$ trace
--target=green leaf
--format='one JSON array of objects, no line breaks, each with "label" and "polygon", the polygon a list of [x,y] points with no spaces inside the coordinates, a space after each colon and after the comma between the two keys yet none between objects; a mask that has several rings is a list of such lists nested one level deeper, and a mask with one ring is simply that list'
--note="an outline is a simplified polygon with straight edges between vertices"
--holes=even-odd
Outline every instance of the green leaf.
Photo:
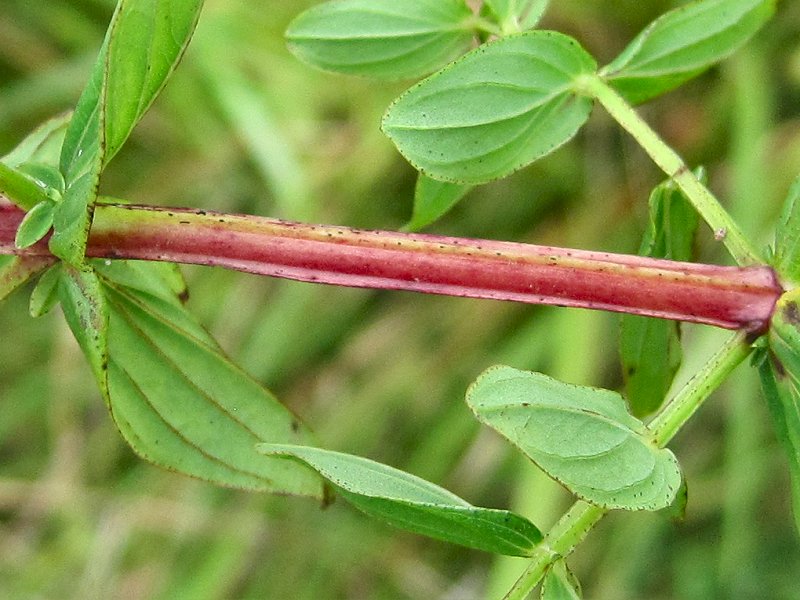
[{"label": "green leaf", "polygon": [[16,168],[12,168],[4,163],[0,162],[0,194],[16,205],[24,210],[30,210],[39,203],[48,201],[49,199],[44,189],[28,176],[24,174]]},{"label": "green leaf", "polygon": [[783,447],[787,457],[790,470],[795,523],[799,533],[800,531],[800,290],[794,290],[783,295],[776,305],[768,337],[768,353],[762,353],[757,362],[766,399],[772,416],[777,438]]},{"label": "green leaf", "polygon": [[776,230],[773,265],[782,279],[791,284],[800,284],[800,177],[797,177],[791,186],[785,200],[780,220]]},{"label": "green leaf", "polygon": [[518,447],[542,469],[582,499],[603,507],[633,510],[658,510],[670,505],[675,498],[681,483],[681,472],[675,457],[668,449],[658,449],[645,425],[626,411],[625,402],[619,394],[611,391],[564,384],[542,374],[516,370],[510,367],[499,366],[488,369],[470,387],[467,393],[467,403],[480,420],[496,430]]},{"label": "green leaf", "polygon": [[53,223],[53,216],[55,205],[52,201],[47,200],[39,203],[30,209],[25,215],[19,226],[15,238],[15,246],[20,249],[30,247],[42,239],[49,231]]},{"label": "green leaf", "polygon": [[54,254],[74,265],[82,264],[93,207],[95,203],[100,172],[121,147],[134,127],[160,91],[184,52],[194,30],[203,0],[186,0],[179,2],[165,2],[157,0],[120,0],[109,27],[102,49],[67,130],[61,154],[60,166],[67,185],[64,200],[56,211],[50,247]]},{"label": "green leaf", "polygon": [[[620,347],[626,395],[633,414],[639,418],[653,413],[662,403],[672,383],[675,374],[681,362],[681,350],[678,322],[625,314],[621,319]],[[682,261],[691,261],[694,237],[699,221],[696,211],[675,184],[670,180],[656,187],[649,198],[650,220],[639,251],[639,255]]]},{"label": "green leaf", "polygon": [[439,181],[430,178],[420,173],[416,185],[412,217],[405,229],[411,231],[417,231],[434,222],[444,215],[468,193],[475,186]]},{"label": "green leaf", "polygon": [[112,28],[107,60],[105,122],[106,144],[104,165],[110,161],[127,139],[130,133],[158,95],[183,55],[195,29],[204,0],[182,0],[178,2],[165,2],[161,0],[121,0],[119,16]]},{"label": "green leaf", "polygon": [[534,28],[540,21],[549,6],[550,0],[518,0],[519,7],[517,12],[519,25],[522,31]]},{"label": "green leaf", "polygon": [[[318,479],[303,468],[277,459],[266,460],[255,451],[258,442],[313,443],[311,433],[264,388],[228,360],[214,340],[184,307],[185,289],[173,266],[135,262],[115,261],[110,264],[95,260],[100,288],[91,289],[82,301],[103,308],[107,323],[107,380],[98,375],[98,381],[117,427],[137,454],[160,466],[222,485],[244,489],[322,497],[322,487]],[[89,361],[96,362],[101,349],[88,346]],[[70,323],[77,337],[82,334],[73,327],[74,317]]]},{"label": "green leaf", "polygon": [[108,311],[104,294],[102,292],[100,281],[94,270],[87,266],[77,269],[63,262],[59,282],[59,297],[65,318],[71,330],[88,361],[99,386],[103,390],[107,387],[108,351]]},{"label": "green leaf", "polygon": [[592,105],[592,99],[577,96],[572,90],[575,78],[595,71],[595,61],[571,38],[556,32],[536,31],[507,37],[480,47],[411,88],[391,105],[383,119],[382,128],[412,165],[429,177],[452,182],[478,184],[505,176],[544,156],[571,139],[588,118]]},{"label": "green leaf", "polygon": [[538,529],[526,519],[508,511],[475,507],[444,489],[410,474],[364,458],[310,447],[270,444],[258,445],[258,450],[266,455],[287,457],[305,464],[327,480],[343,498],[368,515],[381,519],[397,527],[434,538],[490,552],[515,556],[528,556],[543,537]]},{"label": "green leaf", "polygon": [[643,102],[678,86],[730,55],[750,39],[774,13],[775,0],[700,0],[667,12],[644,29],[613,62],[602,69],[601,75],[632,103]]},{"label": "green leaf", "polygon": [[56,166],[48,164],[36,162],[25,162],[16,167],[20,172],[27,176],[42,189],[47,197],[52,201],[57,202],[61,200],[65,189],[65,182],[61,173]]},{"label": "green leaf", "polygon": [[776,436],[785,452],[789,468],[792,501],[795,527],[800,534],[800,403],[796,375],[789,375],[781,369],[780,363],[765,356],[758,367],[764,393],[772,418]]},{"label": "green leaf", "polygon": [[58,303],[60,282],[62,275],[62,268],[60,263],[45,271],[39,279],[31,294],[29,305],[29,313],[34,318],[42,316],[46,314]]},{"label": "green leaf", "polygon": [[495,16],[505,33],[511,33],[531,29],[536,26],[548,7],[549,0],[486,0],[485,4]]},{"label": "green leaf", "polygon": [[317,5],[299,15],[288,27],[286,34],[290,50],[303,61],[326,70],[349,74],[392,79],[415,77],[432,72],[468,50],[474,38],[473,15],[463,0],[334,0]]},{"label": "green leaf", "polygon": [[49,256],[16,256],[4,255],[0,257],[0,302],[9,296],[12,292],[51,265],[57,260]]},{"label": "green leaf", "polygon": [[[65,180],[65,191],[62,201],[54,212],[53,234],[48,245],[52,253],[77,268],[82,265],[103,162],[105,139],[103,128],[105,87],[105,61],[110,30],[90,79],[82,94],[66,132],[60,158],[60,168]],[[114,18],[119,14],[119,6]]]},{"label": "green leaf", "polygon": [[73,113],[69,112],[45,121],[34,130],[10,152],[1,158],[0,161],[11,167],[16,167],[25,162],[35,162],[49,165],[54,167],[58,165],[58,159],[65,132]]},{"label": "green leaf", "polygon": [[580,600],[582,596],[580,585],[572,572],[568,569],[564,560],[558,560],[549,568],[543,580],[540,596],[541,600]]}]

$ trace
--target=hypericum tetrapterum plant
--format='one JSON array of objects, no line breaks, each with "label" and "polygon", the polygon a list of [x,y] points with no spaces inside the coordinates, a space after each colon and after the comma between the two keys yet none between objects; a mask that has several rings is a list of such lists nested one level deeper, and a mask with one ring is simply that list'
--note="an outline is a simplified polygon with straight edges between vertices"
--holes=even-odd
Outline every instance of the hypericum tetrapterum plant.
[{"label": "hypericum tetrapterum plant", "polygon": [[[115,424],[134,451],[153,463],[224,486],[329,499],[334,493],[365,512],[410,531],[489,552],[529,557],[529,565],[505,598],[524,599],[543,580],[542,598],[578,598],[580,588],[563,561],[608,510],[654,511],[685,502],[685,485],[679,463],[666,444],[734,367],[749,357],[758,370],[777,432],[789,458],[796,514],[800,514],[800,308],[794,285],[800,278],[800,179],[789,191],[772,250],[761,252],[705,186],[702,169],[691,169],[632,108],[684,83],[737,50],[771,19],[775,0],[699,0],[666,13],[646,27],[613,61],[602,67],[572,36],[535,29],[548,4],[547,0],[330,0],[300,14],[286,31],[290,49],[303,61],[329,71],[388,79],[429,76],[407,90],[386,111],[381,128],[419,173],[413,217],[405,232],[367,231],[197,210],[138,206],[98,195],[99,178],[179,62],[199,18],[202,1],[120,0],[89,80],[74,111],[42,124],[0,162],[0,298],[36,277],[29,310],[37,317],[59,304],[89,363]],[[320,448],[304,424],[226,356],[185,307],[186,287],[174,263],[195,263],[305,281],[601,309],[626,313],[621,335],[627,401],[617,392],[565,384],[542,374],[497,365],[486,370],[467,391],[467,404],[478,420],[493,428],[578,498],[546,535],[521,514],[474,506],[434,484],[373,461]],[[650,226],[636,256],[412,233],[441,217],[473,187],[509,175],[569,142],[599,104],[641,145],[668,178],[650,196]],[[692,321],[735,330],[730,338],[674,396],[664,400],[680,360],[677,321]],[[691,263],[692,239],[699,220],[705,223],[737,263],[732,267]]]}]

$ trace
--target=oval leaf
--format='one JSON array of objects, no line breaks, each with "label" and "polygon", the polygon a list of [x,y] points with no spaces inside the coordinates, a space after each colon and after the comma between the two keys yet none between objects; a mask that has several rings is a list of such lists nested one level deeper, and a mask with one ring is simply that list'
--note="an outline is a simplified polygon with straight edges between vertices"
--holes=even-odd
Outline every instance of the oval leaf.
[{"label": "oval leaf", "polygon": [[42,239],[49,231],[52,226],[53,222],[54,203],[48,200],[38,203],[26,213],[18,228],[15,238],[15,246],[18,248],[28,248]]},{"label": "oval leaf", "polygon": [[477,184],[503,177],[549,153],[572,138],[588,118],[592,105],[591,99],[577,96],[572,90],[574,78],[595,70],[594,60],[571,38],[556,32],[537,31],[507,37],[480,47],[410,89],[392,104],[383,119],[382,128],[412,165],[426,175],[440,180]]},{"label": "oval leaf", "polygon": [[642,102],[675,88],[731,54],[751,38],[774,13],[775,0],[699,0],[666,13],[646,27],[615,60],[600,72],[630,102]]},{"label": "oval leaf", "polygon": [[290,50],[301,60],[325,70],[388,79],[415,77],[430,73],[468,50],[474,37],[473,15],[463,0],[336,0],[317,5],[299,15],[288,27],[286,34]]},{"label": "oval leaf", "polygon": [[579,497],[602,507],[635,510],[658,510],[672,504],[681,485],[681,472],[675,457],[669,450],[657,448],[643,423],[628,413],[623,398],[615,392],[566,384],[540,374],[500,366],[488,369],[468,390],[467,402],[480,420],[496,430],[518,447],[541,468]]},{"label": "oval leaf", "polygon": [[445,489],[410,474],[361,457],[309,447],[271,444],[258,445],[259,451],[267,455],[291,458],[308,466],[328,481],[343,498],[368,515],[381,519],[397,527],[434,538],[490,552],[515,556],[528,556],[542,539],[541,533],[529,520],[508,511],[475,507]]}]

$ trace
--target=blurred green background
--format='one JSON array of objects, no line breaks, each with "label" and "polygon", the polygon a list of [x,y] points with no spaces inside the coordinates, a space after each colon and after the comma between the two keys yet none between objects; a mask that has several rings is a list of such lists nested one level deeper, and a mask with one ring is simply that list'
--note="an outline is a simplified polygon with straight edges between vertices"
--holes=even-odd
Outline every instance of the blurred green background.
[{"label": "blurred green background", "polygon": [[[0,598],[17,599],[471,599],[500,597],[526,565],[523,559],[500,559],[399,532],[368,519],[340,502],[324,510],[311,501],[227,491],[152,467],[134,456],[117,433],[58,310],[36,321],[27,316],[27,293],[18,291],[0,310]],[[231,354],[304,418],[326,447],[367,456],[437,482],[476,504],[515,508],[546,529],[570,503],[569,496],[472,419],[462,399],[467,386],[486,367],[499,363],[539,370],[567,381],[620,389],[616,316],[577,310],[522,306],[506,303],[316,286],[201,268],[185,268],[192,292],[190,305]],[[208,0],[197,34],[179,71],[104,176],[102,192],[136,202],[199,207],[361,227],[397,229],[409,218],[415,174],[378,130],[381,113],[408,82],[378,83],[317,72],[297,62],[285,49],[281,31],[310,1]],[[684,466],[689,488],[689,514],[678,524],[661,515],[615,513],[606,518],[569,561],[590,599],[800,598],[800,543],[792,525],[786,469],[753,373],[741,367],[671,445]],[[642,108],[643,114],[692,165],[706,164],[712,187],[763,247],[790,182],[800,171],[800,3],[784,1],[775,20],[742,52],[692,83]],[[475,190],[430,232],[635,253],[646,221],[646,197],[661,176],[634,143],[599,109],[573,143],[513,177]],[[75,104],[113,9],[113,0],[3,0],[0,15],[0,155],[39,122]],[[554,2],[542,26],[571,33],[603,63],[611,60],[638,31],[671,5],[670,1]],[[686,379],[727,334],[698,326],[684,328],[685,369],[678,377]],[[698,238],[698,260],[725,262],[709,231]]]}]

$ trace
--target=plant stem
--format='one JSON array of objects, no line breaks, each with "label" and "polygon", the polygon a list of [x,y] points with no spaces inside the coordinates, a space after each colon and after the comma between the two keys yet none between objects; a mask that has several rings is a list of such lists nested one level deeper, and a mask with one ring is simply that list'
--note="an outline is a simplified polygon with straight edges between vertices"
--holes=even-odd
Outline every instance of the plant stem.
[{"label": "plant stem", "polygon": [[703,402],[753,350],[747,340],[747,333],[739,332],[725,343],[709,360],[650,423],[648,427],[653,433],[654,442],[660,447],[666,446],[683,424],[689,420]]},{"label": "plant stem", "polygon": [[[777,299],[782,291],[771,268],[765,266],[742,268],[686,263],[642,257],[505,242],[379,231],[366,231],[333,226],[294,223],[253,216],[230,215],[200,210],[97,204],[86,253],[89,257],[154,260],[218,266],[264,275],[345,286],[405,290],[429,293],[607,310],[709,324],[725,328],[762,332],[766,327]],[[23,213],[14,207],[0,204],[0,253],[50,256],[44,242],[21,251],[13,246],[14,233]]]},{"label": "plant stem", "polygon": [[674,180],[718,238],[723,242],[737,263],[742,266],[763,263],[762,259],[736,223],[710,191],[699,180],[675,151],[661,139],[655,131],[646,123],[626,100],[598,76],[592,75],[580,79],[578,85],[581,90],[597,99],[615,120],[630,133],[663,171]]},{"label": "plant stem", "polygon": [[552,528],[545,538],[534,551],[531,562],[523,574],[505,596],[503,600],[525,600],[538,584],[545,574],[549,566],[557,560],[568,555],[580,543],[599,520],[606,514],[607,510],[583,501],[577,501],[571,507]]},{"label": "plant stem", "polygon": [[[665,446],[711,394],[725,379],[752,351],[745,332],[740,331],[733,335],[670,401],[662,411],[647,427],[653,432],[654,443],[661,449]],[[535,550],[530,564],[506,596],[504,600],[524,600],[534,590],[552,563],[569,555],[608,510],[579,500],[569,509],[547,534],[544,540]]]}]

